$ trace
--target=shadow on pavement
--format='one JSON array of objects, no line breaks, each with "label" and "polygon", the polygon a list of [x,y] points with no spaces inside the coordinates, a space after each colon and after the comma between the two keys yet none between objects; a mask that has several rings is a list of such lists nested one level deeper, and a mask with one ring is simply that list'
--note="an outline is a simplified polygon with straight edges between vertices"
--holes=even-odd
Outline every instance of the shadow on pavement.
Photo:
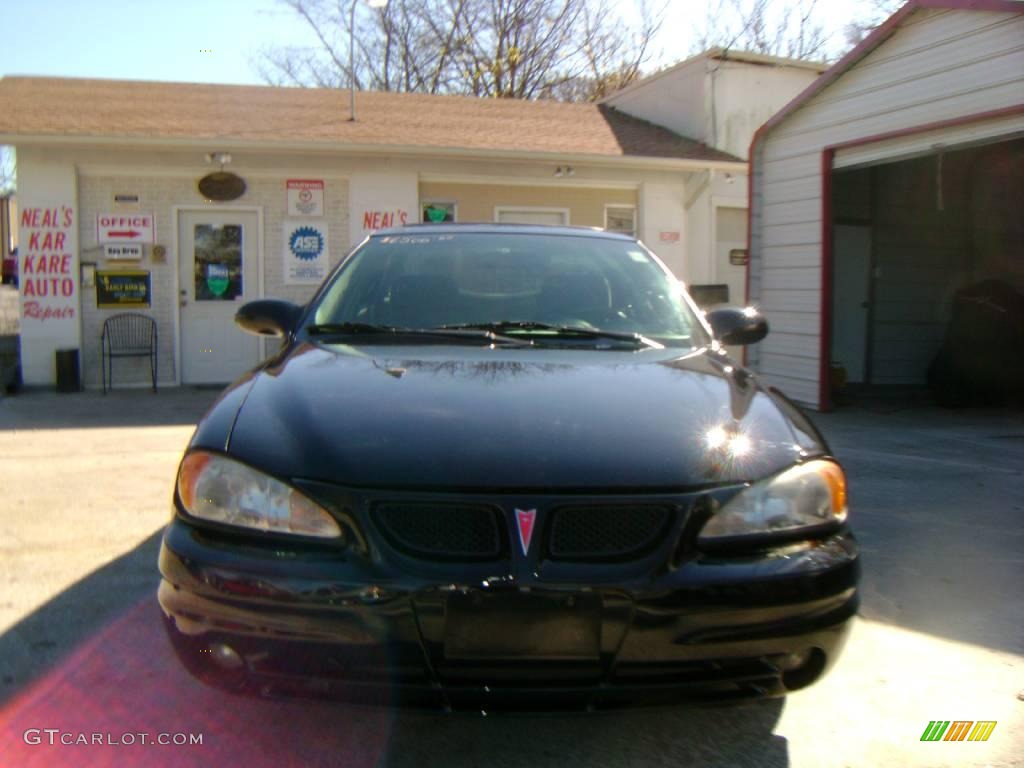
[{"label": "shadow on pavement", "polygon": [[50,390],[28,389],[11,396],[0,397],[0,430],[17,430],[178,425],[193,425],[198,421],[219,395],[223,387],[207,388],[183,387],[162,389],[155,393],[147,389],[115,390],[106,395],[95,391],[59,394]]},{"label": "shadow on pavement", "polygon": [[45,673],[63,656],[99,634],[130,607],[154,596],[159,578],[156,567],[162,530],[152,534],[133,550],[82,579],[21,620],[0,636],[0,704],[9,699],[14,693]]},{"label": "shadow on pavement", "polygon": [[[29,667],[31,674],[16,670],[16,683],[7,685],[0,709],[0,764],[24,766],[64,764],[99,766],[132,764],[190,766],[223,765],[465,766],[626,765],[788,766],[788,741],[772,733],[783,709],[779,700],[732,708],[686,707],[588,715],[525,715],[484,717],[349,706],[306,700],[266,700],[237,697],[201,686],[180,667],[165,636],[155,598],[157,534],[135,549],[62,593],[0,637],[0,655],[6,676],[9,658]],[[154,741],[162,734],[202,735],[201,745],[143,744],[139,733]],[[54,638],[64,656],[45,669],[49,649],[32,647],[41,638]],[[60,744],[61,740],[98,739],[114,743]],[[51,746],[46,729],[59,729]]]}]

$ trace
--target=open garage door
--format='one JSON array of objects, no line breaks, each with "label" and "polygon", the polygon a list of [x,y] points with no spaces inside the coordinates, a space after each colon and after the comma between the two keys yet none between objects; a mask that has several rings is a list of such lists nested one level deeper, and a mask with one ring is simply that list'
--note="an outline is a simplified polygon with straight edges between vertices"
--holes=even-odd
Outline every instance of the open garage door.
[{"label": "open garage door", "polygon": [[[951,405],[986,404],[1016,400],[1024,389],[1024,140],[1018,132],[997,141],[990,125],[956,127],[941,135],[920,134],[836,152],[832,181],[832,261],[830,358],[832,365],[833,399],[838,404],[861,394],[928,399]],[[972,138],[972,142],[952,144],[953,139]],[[1017,124],[1001,121],[1003,129]]]}]

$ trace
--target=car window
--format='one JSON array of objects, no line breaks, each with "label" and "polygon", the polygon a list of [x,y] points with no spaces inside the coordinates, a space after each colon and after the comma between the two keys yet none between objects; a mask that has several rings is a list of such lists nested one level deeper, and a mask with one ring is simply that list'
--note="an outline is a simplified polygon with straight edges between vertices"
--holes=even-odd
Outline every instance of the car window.
[{"label": "car window", "polygon": [[521,321],[640,334],[676,347],[705,343],[704,331],[685,300],[681,287],[639,243],[625,240],[571,235],[475,233],[436,234],[376,236],[359,248],[333,277],[310,316],[312,324],[325,325],[356,322],[411,328]]}]

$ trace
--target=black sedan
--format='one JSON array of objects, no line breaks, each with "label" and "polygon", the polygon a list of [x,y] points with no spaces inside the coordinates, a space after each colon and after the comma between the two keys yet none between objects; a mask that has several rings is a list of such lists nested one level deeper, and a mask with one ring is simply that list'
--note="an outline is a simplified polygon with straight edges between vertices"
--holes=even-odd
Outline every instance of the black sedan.
[{"label": "black sedan", "polygon": [[268,299],[243,306],[235,320],[248,331],[284,337],[281,350],[227,390],[202,420],[179,467],[172,520],[162,540],[159,597],[170,638],[183,664],[202,681],[234,691],[273,695],[315,695],[462,709],[590,709],[698,698],[729,700],[782,695],[816,681],[837,658],[857,607],[858,549],[848,528],[845,474],[814,425],[778,391],[766,388],[723,348],[757,342],[768,332],[766,322],[752,309],[719,308],[702,315],[664,265],[636,239],[585,229],[475,225],[428,225],[379,232],[349,254],[305,307]]}]

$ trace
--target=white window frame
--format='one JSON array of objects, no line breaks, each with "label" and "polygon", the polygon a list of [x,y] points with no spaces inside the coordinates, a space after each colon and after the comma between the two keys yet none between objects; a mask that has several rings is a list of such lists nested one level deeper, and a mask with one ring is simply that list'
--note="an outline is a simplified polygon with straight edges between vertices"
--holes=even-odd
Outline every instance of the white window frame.
[{"label": "white window frame", "polygon": [[633,221],[634,227],[632,233],[620,233],[623,234],[629,234],[636,239],[640,230],[638,215],[638,207],[634,204],[625,203],[621,204],[615,203],[605,203],[603,210],[603,228],[608,232],[608,212],[610,208],[623,209],[631,209],[633,212]]},{"label": "white window frame", "polygon": [[571,223],[571,210],[567,208],[527,206],[504,205],[494,206],[494,223],[500,223],[500,214],[507,212],[550,213],[560,213],[564,215],[564,220],[561,226],[569,226]]},{"label": "white window frame", "polygon": [[423,210],[426,206],[434,204],[443,205],[452,207],[453,217],[452,223],[456,223],[459,221],[458,206],[458,201],[451,199],[429,198],[420,200],[419,209],[419,219],[416,223],[427,223],[422,221]]}]

